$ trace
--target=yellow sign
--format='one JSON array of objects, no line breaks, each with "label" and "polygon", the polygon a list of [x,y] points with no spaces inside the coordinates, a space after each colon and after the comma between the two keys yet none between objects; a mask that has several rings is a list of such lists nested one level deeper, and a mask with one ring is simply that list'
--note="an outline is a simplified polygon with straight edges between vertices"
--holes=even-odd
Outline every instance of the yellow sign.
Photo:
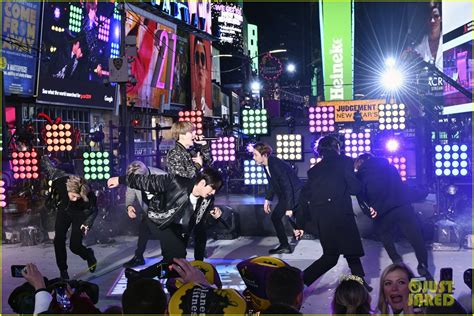
[{"label": "yellow sign", "polygon": [[386,103],[385,99],[373,99],[371,100],[361,100],[339,101],[328,101],[318,102],[317,106],[334,106],[335,110],[335,122],[354,122],[354,112],[359,111],[362,116],[362,121],[378,121],[379,117],[378,112],[378,105]]}]

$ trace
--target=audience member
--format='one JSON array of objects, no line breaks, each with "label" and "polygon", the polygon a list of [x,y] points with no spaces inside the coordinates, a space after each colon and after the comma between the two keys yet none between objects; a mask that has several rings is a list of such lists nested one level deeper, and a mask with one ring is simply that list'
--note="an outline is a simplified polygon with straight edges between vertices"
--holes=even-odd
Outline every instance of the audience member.
[{"label": "audience member", "polygon": [[128,283],[127,287],[122,296],[122,308],[124,314],[163,314],[166,312],[167,304],[167,297],[160,282],[153,279],[139,279]]},{"label": "audience member", "polygon": [[281,306],[284,305],[291,307],[298,312],[302,306],[304,285],[301,269],[289,266],[285,266],[276,269],[271,272],[268,277],[266,287],[266,293],[271,305],[267,310],[269,309],[279,313],[278,310],[282,312],[290,310]]},{"label": "audience member", "polygon": [[370,308],[371,299],[370,295],[364,285],[362,278],[354,275],[349,275],[343,277],[335,291],[332,303],[333,314],[371,314],[371,306]]},{"label": "audience member", "polygon": [[385,268],[380,278],[379,297],[377,307],[380,313],[385,314],[398,314],[402,312],[405,314],[414,314],[413,306],[409,306],[408,302],[410,290],[409,289],[409,282],[415,276],[409,267],[402,263],[398,263],[396,264],[392,264]]}]

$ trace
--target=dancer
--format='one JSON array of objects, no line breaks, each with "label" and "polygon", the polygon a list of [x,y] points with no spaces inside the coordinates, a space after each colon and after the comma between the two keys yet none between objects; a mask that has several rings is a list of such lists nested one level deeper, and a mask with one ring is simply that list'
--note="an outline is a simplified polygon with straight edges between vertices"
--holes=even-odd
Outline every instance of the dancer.
[{"label": "dancer", "polygon": [[266,173],[267,179],[269,179],[269,187],[264,204],[264,212],[268,215],[271,211],[270,203],[275,193],[278,198],[278,203],[274,209],[271,216],[272,221],[275,228],[280,245],[273,249],[268,250],[270,254],[292,253],[282,221],[283,216],[288,212],[288,216],[294,210],[297,204],[302,186],[300,181],[296,174],[295,170],[279,158],[272,156],[272,149],[268,144],[262,143],[258,143],[254,145],[253,158],[257,164],[263,166]]},{"label": "dancer", "polygon": [[418,262],[418,271],[420,275],[432,280],[432,276],[428,270],[428,256],[420,226],[417,222],[417,218],[409,199],[409,194],[407,186],[402,181],[397,169],[393,166],[384,158],[377,158],[370,154],[362,154],[355,161],[354,166],[357,171],[356,175],[362,184],[362,190],[358,197],[359,203],[364,213],[374,220],[375,230],[389,256],[393,263],[403,263],[402,258],[396,249],[393,237],[394,233],[394,229],[398,226],[414,249]]},{"label": "dancer", "polygon": [[220,217],[219,210],[209,210],[209,204],[203,203],[205,199],[215,194],[222,184],[222,175],[216,170],[207,168],[197,175],[196,179],[191,179],[167,174],[165,175],[145,175],[131,174],[127,176],[109,178],[107,187],[112,188],[116,187],[120,184],[125,184],[131,188],[149,192],[153,195],[150,201],[147,213],[149,220],[148,225],[151,231],[157,236],[160,241],[163,259],[164,263],[171,263],[173,258],[186,258],[186,246],[189,234],[193,229],[195,225],[201,221],[204,213],[209,211],[213,216]]},{"label": "dancer", "polygon": [[[360,259],[364,253],[358,229],[354,217],[350,195],[360,193],[361,185],[354,173],[352,160],[348,157],[340,154],[340,145],[336,137],[326,136],[319,140],[317,150],[322,160],[308,171],[308,184],[304,191],[306,195],[303,200],[310,203],[310,208],[312,221],[316,223],[323,252],[321,257],[304,270],[304,282],[308,286],[337,264],[340,255],[344,255],[347,261],[352,274],[363,278],[365,274]],[[303,234],[303,230],[295,230],[295,235],[298,240]],[[364,281],[366,288],[371,291],[371,287]],[[299,227],[303,227],[302,223],[297,222]]]},{"label": "dancer", "polygon": [[[133,267],[145,264],[145,260],[143,255],[146,248],[146,246],[151,234],[148,225],[149,220],[147,215],[147,211],[150,201],[148,192],[127,188],[125,202],[126,207],[129,218],[134,219],[140,215],[139,234],[135,254],[132,259],[123,264],[124,267]],[[134,161],[128,166],[126,174],[129,175],[133,173],[142,175],[157,174],[155,175],[166,174],[163,170],[152,167],[148,167],[140,161]],[[142,212],[138,216],[135,205],[138,204]]]},{"label": "dancer", "polygon": [[69,279],[67,262],[66,241],[66,234],[71,226],[70,250],[75,254],[87,261],[89,272],[95,272],[97,261],[91,248],[86,248],[82,243],[83,238],[91,228],[97,215],[96,197],[94,193],[83,178],[73,175],[67,175],[63,172],[53,167],[48,157],[44,156],[42,160],[42,166],[49,179],[53,180],[51,190],[48,206],[56,211],[54,246],[57,265],[60,271],[60,277],[63,279]]}]

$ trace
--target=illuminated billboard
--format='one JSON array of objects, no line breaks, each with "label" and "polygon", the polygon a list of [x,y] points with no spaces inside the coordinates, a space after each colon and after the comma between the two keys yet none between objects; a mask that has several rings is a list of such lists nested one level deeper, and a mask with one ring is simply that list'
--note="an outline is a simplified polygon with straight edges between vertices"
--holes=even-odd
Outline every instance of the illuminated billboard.
[{"label": "illuminated billboard", "polygon": [[243,17],[242,8],[236,3],[228,2],[230,3],[216,3],[212,4],[213,34],[219,38],[222,49],[221,49],[224,53],[229,52],[243,54]]},{"label": "illuminated billboard", "polygon": [[386,101],[382,99],[375,99],[373,100],[360,100],[338,101],[332,101],[318,102],[317,106],[329,106],[334,107],[335,111],[335,122],[354,122],[354,113],[357,111],[362,115],[362,121],[378,121],[379,117],[379,112],[378,105],[383,103]]},{"label": "illuminated billboard", "polygon": [[349,100],[353,99],[353,8],[351,0],[339,1],[322,0],[319,5],[320,15],[320,24],[322,43],[323,73],[324,79],[324,93],[326,101],[343,100]]},{"label": "illuminated billboard", "polygon": [[37,101],[59,104],[78,105],[100,108],[113,108],[115,99],[115,87],[102,83],[109,75],[108,69],[109,57],[118,57],[120,38],[120,17],[117,13],[117,5],[112,2],[100,2],[96,1],[70,2],[44,2],[42,38],[41,42],[43,47],[41,57]]},{"label": "illuminated billboard", "polygon": [[129,104],[133,103],[137,106],[142,107],[161,108],[162,104],[170,104],[170,97],[173,84],[175,71],[177,43],[176,26],[168,21],[159,18],[145,11],[138,8],[133,8],[133,10],[127,10],[126,31],[126,36],[136,36],[137,55],[130,64],[130,71],[136,80],[136,85],[128,85],[127,90],[127,96]]},{"label": "illuminated billboard", "polygon": [[2,61],[4,92],[8,94],[33,95],[35,91],[35,85],[37,61],[38,43],[38,32],[41,2],[1,2],[2,12]]},{"label": "illuminated billboard", "polygon": [[[467,90],[472,92],[473,85],[472,50],[474,26],[472,12],[472,1],[461,1],[457,2],[451,1],[443,1],[442,6],[443,18],[443,63],[444,73],[454,80]],[[445,83],[443,92],[444,102],[443,114],[451,114],[474,111],[473,101],[458,91],[449,84]]]},{"label": "illuminated billboard", "polygon": [[189,49],[189,35],[184,31],[180,31],[178,28],[177,35],[176,56],[175,58],[173,86],[171,99],[171,103],[176,105],[185,106],[189,104],[190,100],[190,95],[189,91],[190,83],[190,71],[189,66],[190,62]]},{"label": "illuminated billboard", "polygon": [[204,112],[204,116],[213,116],[212,97],[212,88],[211,73],[212,65],[211,46],[210,42],[192,34],[190,36],[191,74],[191,87],[192,95],[191,102],[193,110],[201,110]]}]

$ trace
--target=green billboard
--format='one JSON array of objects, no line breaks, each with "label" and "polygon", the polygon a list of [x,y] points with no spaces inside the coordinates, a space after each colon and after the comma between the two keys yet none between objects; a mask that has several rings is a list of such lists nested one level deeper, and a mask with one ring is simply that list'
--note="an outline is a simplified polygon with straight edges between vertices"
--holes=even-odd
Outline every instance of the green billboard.
[{"label": "green billboard", "polygon": [[352,0],[321,0],[319,8],[320,12],[320,23],[323,65],[324,91],[326,101],[339,100],[353,100],[353,5]]}]

